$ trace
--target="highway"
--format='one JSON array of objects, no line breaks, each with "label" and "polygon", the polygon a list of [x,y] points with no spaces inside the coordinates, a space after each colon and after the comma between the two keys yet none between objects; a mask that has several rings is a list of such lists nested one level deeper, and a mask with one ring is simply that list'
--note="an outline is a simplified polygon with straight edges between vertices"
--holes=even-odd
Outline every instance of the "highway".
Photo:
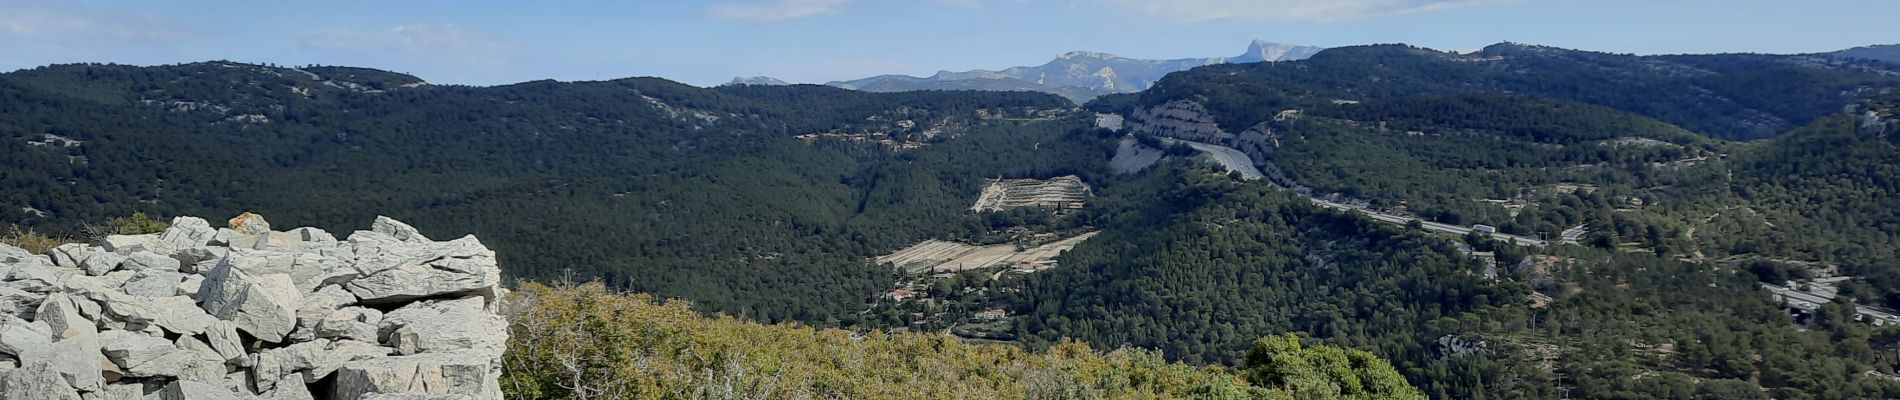
[{"label": "highway", "polygon": [[[1791,307],[1809,312],[1815,311],[1820,304],[1829,303],[1832,299],[1816,294],[1801,291],[1777,285],[1762,283],[1760,286],[1770,291],[1772,298],[1778,301],[1784,301]],[[1855,308],[1858,314],[1857,319],[1878,325],[1900,324],[1900,315],[1895,315],[1892,311],[1868,306],[1857,306]]]},{"label": "highway", "polygon": [[[1240,172],[1245,180],[1258,180],[1264,178],[1249,156],[1238,150],[1226,146],[1169,138],[1159,138],[1166,144],[1184,143],[1197,150],[1207,154],[1227,170]],[[1383,213],[1355,206],[1328,201],[1315,198],[1309,199],[1317,205],[1328,208],[1357,212],[1368,216],[1375,220],[1402,225],[1416,219],[1412,217]],[[1461,235],[1466,235],[1474,230],[1470,227],[1419,220],[1424,229]],[[1515,244],[1542,247],[1548,246],[1548,241],[1504,233],[1488,234],[1495,239]],[[1576,235],[1581,236],[1582,227],[1572,228],[1580,232]],[[1564,232],[1570,233],[1571,229]]]},{"label": "highway", "polygon": [[1192,141],[1168,138],[1157,138],[1169,146],[1179,143],[1184,143],[1195,149],[1208,155],[1229,171],[1237,171],[1241,173],[1244,180],[1258,180],[1264,178],[1264,174],[1259,171],[1248,155],[1236,149],[1229,147]]}]

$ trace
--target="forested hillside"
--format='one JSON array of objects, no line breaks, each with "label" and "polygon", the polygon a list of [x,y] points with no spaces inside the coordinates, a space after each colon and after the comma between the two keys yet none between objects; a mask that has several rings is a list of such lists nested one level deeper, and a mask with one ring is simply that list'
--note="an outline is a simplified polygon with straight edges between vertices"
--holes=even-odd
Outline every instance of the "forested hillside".
[{"label": "forested hillside", "polygon": [[1431,94],[1512,93],[1590,103],[1644,115],[1715,137],[1729,139],[1765,138],[1799,127],[1868,96],[1900,87],[1895,65],[1875,61],[1809,56],[1784,56],[1737,54],[1661,56],[1634,56],[1505,43],[1466,55],[1400,45],[1377,45],[1333,48],[1298,62],[1206,66],[1171,75],[1142,93],[1105,96],[1090,107],[1103,111],[1126,112],[1175,100],[1201,99],[1225,129],[1240,132],[1287,109],[1306,109],[1340,100],[1369,101]]},{"label": "forested hillside", "polygon": [[[1160,151],[1164,162],[1115,175],[1106,165],[1123,133],[1089,127],[1093,117],[1054,95],[1001,92],[863,93],[812,85],[698,88],[654,78],[476,87],[431,85],[408,75],[351,67],[292,68],[220,62],[168,66],[64,65],[0,74],[0,223],[49,234],[83,234],[81,224],[128,216],[269,214],[278,223],[343,230],[368,212],[389,213],[439,238],[474,233],[495,249],[508,276],[543,281],[601,281],[600,287],[526,287],[515,316],[577,331],[517,325],[508,389],[523,397],[573,397],[577,378],[642,396],[889,397],[1114,397],[1305,398],[1306,389],[1365,397],[1708,399],[1900,398],[1900,330],[1854,322],[1856,306],[1828,303],[1798,320],[1758,285],[1837,275],[1842,302],[1900,307],[1900,226],[1895,225],[1900,73],[1890,64],[1812,56],[1631,56],[1506,44],[1463,55],[1389,44],[1329,50],[1307,61],[1204,67],[1171,75],[1149,92],[1104,97],[1086,108],[1125,116],[1134,147],[1172,137],[1238,147],[1272,179],[1257,182],[1196,162],[1188,145]],[[1052,260],[970,270],[906,271],[873,264],[873,258],[928,239],[1024,248],[1084,232],[1095,235]],[[1078,210],[969,211],[988,179],[1078,176],[1095,194]],[[1456,237],[1317,206],[1308,196],[1453,225],[1493,225],[1499,232],[1552,239],[1549,247],[1508,246],[1478,234]],[[607,355],[582,366],[550,364],[577,352]],[[957,343],[941,332],[1024,345]]]},{"label": "forested hillside", "polygon": [[819,86],[698,88],[650,78],[568,83],[545,81],[495,87],[433,86],[400,74],[356,68],[280,68],[221,61],[170,66],[64,65],[0,74],[0,220],[52,234],[76,232],[76,224],[144,212],[154,215],[230,215],[253,210],[296,225],[343,228],[369,209],[414,222],[438,238],[471,233],[491,239],[511,277],[598,277],[620,288],[695,299],[702,308],[765,320],[835,321],[852,316],[875,291],[889,287],[890,274],[864,263],[862,258],[930,237],[958,237],[987,227],[964,209],[985,178],[1089,174],[1105,160],[1104,139],[1070,134],[1083,121],[1061,116],[1066,100],[1034,93],[861,93]]}]

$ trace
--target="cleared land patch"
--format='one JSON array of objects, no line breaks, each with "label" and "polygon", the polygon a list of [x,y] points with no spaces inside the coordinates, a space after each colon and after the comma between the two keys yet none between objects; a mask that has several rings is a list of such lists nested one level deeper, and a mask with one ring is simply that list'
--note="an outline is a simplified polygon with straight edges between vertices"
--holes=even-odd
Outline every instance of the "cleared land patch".
[{"label": "cleared land patch", "polygon": [[976,212],[991,211],[999,211],[1013,208],[1036,207],[1058,209],[1076,209],[1082,207],[1088,197],[1092,197],[1092,189],[1077,176],[1069,175],[1046,180],[1034,179],[994,179],[982,191],[971,210]]},{"label": "cleared land patch", "polygon": [[1089,232],[1072,237],[1044,244],[1019,251],[1015,244],[1002,244],[982,246],[939,240],[928,240],[888,255],[876,258],[878,264],[889,263],[900,269],[913,272],[950,272],[997,267],[1004,267],[1031,272],[1053,267],[1057,256],[1099,233]]}]

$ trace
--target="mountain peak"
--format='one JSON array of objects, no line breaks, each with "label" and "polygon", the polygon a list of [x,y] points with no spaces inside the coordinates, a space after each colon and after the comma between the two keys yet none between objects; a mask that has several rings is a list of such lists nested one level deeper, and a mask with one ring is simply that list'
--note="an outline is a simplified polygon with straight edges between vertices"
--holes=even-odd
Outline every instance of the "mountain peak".
[{"label": "mountain peak", "polygon": [[1108,53],[1103,52],[1083,51],[1072,51],[1062,54],[1059,58],[1063,60],[1086,59],[1123,59],[1123,57]]},{"label": "mountain peak", "polygon": [[1271,61],[1289,61],[1307,58],[1324,49],[1319,47],[1289,45],[1255,38],[1250,44],[1245,53],[1227,60],[1232,63],[1241,63]]},{"label": "mountain peak", "polygon": [[781,86],[790,85],[790,83],[775,78],[764,76],[756,76],[752,77],[737,77],[722,86],[743,85],[754,85]]}]

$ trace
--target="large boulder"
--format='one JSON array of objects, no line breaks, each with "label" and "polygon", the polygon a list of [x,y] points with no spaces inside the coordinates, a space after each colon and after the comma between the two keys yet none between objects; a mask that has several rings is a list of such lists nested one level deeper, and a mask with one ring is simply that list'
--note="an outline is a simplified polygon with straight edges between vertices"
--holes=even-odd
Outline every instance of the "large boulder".
[{"label": "large boulder", "polygon": [[138,270],[134,276],[121,286],[121,290],[126,294],[141,297],[166,297],[180,295],[179,286],[185,278],[185,274],[172,270],[154,269]]},{"label": "large boulder", "polygon": [[[223,373],[222,368],[214,372],[196,365],[204,361],[194,352],[176,347],[173,341],[136,332],[118,331],[107,331],[100,334],[101,351],[107,359],[116,365],[124,376],[137,378],[154,377],[188,378],[199,381],[218,379]],[[186,372],[198,373],[198,376],[181,376]]]},{"label": "large boulder", "polygon": [[[344,285],[364,303],[383,304],[451,294],[477,294],[491,298],[496,295],[500,282],[499,270],[494,253],[472,236],[445,242],[390,242],[373,239],[379,235],[358,235],[350,237],[356,256],[355,267],[362,275]],[[359,240],[360,236],[373,238]]]},{"label": "large boulder", "polygon": [[230,263],[222,263],[207,275],[198,295],[202,308],[213,317],[231,322],[238,328],[259,339],[272,342],[281,342],[296,326],[296,311],[302,300],[301,292],[297,290],[290,276],[283,274],[252,276],[238,269]]},{"label": "large boulder", "polygon": [[162,239],[162,234],[152,233],[153,234],[130,235],[109,235],[99,243],[107,251],[122,255],[130,256],[135,253],[144,252],[163,255],[176,252],[178,247]]},{"label": "large boulder", "polygon": [[0,315],[0,354],[5,354],[17,356],[29,349],[45,347],[53,343],[54,336],[51,327],[43,321],[29,321],[10,315]]},{"label": "large boulder", "polygon": [[411,354],[465,350],[488,355],[492,359],[499,359],[505,347],[507,338],[506,323],[500,316],[487,312],[482,297],[471,297],[462,299],[418,302],[390,312],[381,319],[378,332],[383,342],[395,347],[400,354]]},{"label": "large boulder", "polygon": [[95,322],[83,316],[78,302],[87,300],[76,299],[64,293],[54,293],[48,295],[36,311],[34,321],[46,323],[49,327],[56,341],[88,335],[97,334],[97,326]]},{"label": "large boulder", "polygon": [[130,253],[121,265],[122,269],[135,271],[150,270],[179,271],[183,265],[178,259],[168,255],[145,251]]},{"label": "large boulder", "polygon": [[375,358],[347,363],[338,370],[332,399],[355,400],[374,394],[462,395],[472,399],[502,399],[498,383],[498,370],[487,359],[486,355],[473,352],[451,352]]},{"label": "large boulder", "polygon": [[252,382],[259,391],[273,390],[282,378],[293,376],[300,377],[294,383],[298,384],[313,383],[329,376],[348,362],[391,355],[392,349],[365,342],[346,340],[335,341],[320,339],[313,341],[293,344],[282,348],[267,350],[256,355],[256,361],[251,369]]},{"label": "large boulder", "polygon": [[213,348],[222,358],[228,361],[241,359],[246,356],[244,341],[236,330],[236,325],[227,321],[216,321],[209,326],[206,331],[207,344]]},{"label": "large boulder", "polygon": [[88,392],[101,390],[104,386],[105,378],[101,368],[107,363],[100,353],[98,333],[89,333],[84,335],[60,340],[48,345],[26,349],[18,355],[22,366],[13,373],[24,370],[29,371],[45,371],[55,374],[73,389]]},{"label": "large boulder", "polygon": [[[185,335],[195,335],[204,333],[218,320],[199,307],[191,298],[184,296],[168,296],[155,298],[132,298],[144,303],[145,307],[130,307],[121,312],[117,302],[108,303],[108,309],[113,310],[115,314],[122,314],[127,320],[144,322],[156,325],[169,332]],[[121,300],[132,296],[119,296]]]},{"label": "large boulder", "polygon": [[250,235],[258,235],[271,232],[271,225],[260,215],[249,212],[244,212],[238,216],[234,217],[227,221],[227,225],[233,230],[241,234]]},{"label": "large boulder", "polygon": [[350,339],[374,342],[378,342],[380,335],[380,324],[384,318],[384,314],[374,309],[359,307],[350,307],[326,312],[314,326],[314,335],[319,338]]},{"label": "large boulder", "polygon": [[81,400],[80,394],[59,371],[53,370],[51,365],[36,364],[23,366],[0,375],[0,399],[15,400]]},{"label": "large boulder", "polygon": [[206,220],[197,217],[181,216],[173,219],[166,230],[160,233],[160,239],[178,248],[202,247],[208,244],[211,238],[216,232]]},{"label": "large boulder", "polygon": [[423,243],[431,242],[431,240],[423,235],[415,228],[407,224],[385,216],[378,216],[372,224],[370,231],[386,235],[396,240],[404,242]]}]

